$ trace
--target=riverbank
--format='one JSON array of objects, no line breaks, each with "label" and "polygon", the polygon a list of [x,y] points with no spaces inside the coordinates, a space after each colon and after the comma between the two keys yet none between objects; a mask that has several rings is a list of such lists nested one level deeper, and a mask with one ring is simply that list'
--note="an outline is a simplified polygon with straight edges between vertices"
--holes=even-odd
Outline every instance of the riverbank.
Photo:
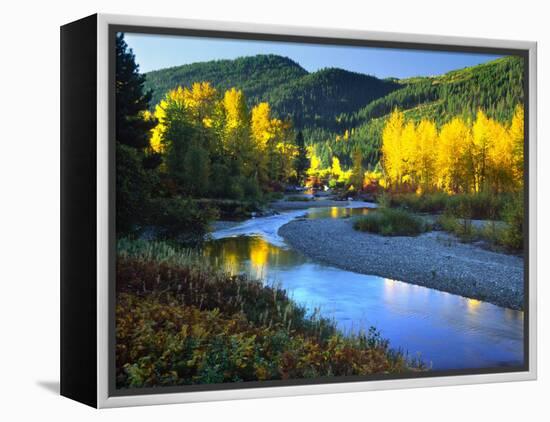
[{"label": "riverbank", "polygon": [[373,234],[355,231],[352,226],[353,219],[303,219],[295,220],[281,227],[279,233],[289,245],[311,258],[346,270],[404,281],[518,310],[523,310],[523,259],[517,256],[503,254],[489,251],[476,246],[460,243],[456,237],[440,231],[433,231],[414,237],[385,237]]}]

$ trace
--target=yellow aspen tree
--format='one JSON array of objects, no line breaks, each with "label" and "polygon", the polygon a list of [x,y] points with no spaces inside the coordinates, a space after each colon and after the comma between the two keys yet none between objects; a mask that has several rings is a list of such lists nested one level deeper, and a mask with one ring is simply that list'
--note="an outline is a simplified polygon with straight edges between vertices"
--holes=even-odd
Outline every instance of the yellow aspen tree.
[{"label": "yellow aspen tree", "polygon": [[271,156],[270,160],[272,169],[272,173],[271,177],[278,181],[285,182],[293,175],[294,167],[293,169],[294,158],[297,152],[296,148],[292,141],[294,137],[291,123],[289,120],[271,119],[271,131],[273,134],[273,138],[270,142],[271,146],[269,149]]},{"label": "yellow aspen tree", "polygon": [[509,134],[513,147],[514,160],[513,169],[514,179],[518,187],[523,186],[524,162],[524,145],[525,141],[524,134],[524,109],[522,105],[518,105],[515,110],[509,130]]},{"label": "yellow aspen tree", "polygon": [[269,150],[273,136],[272,127],[271,110],[269,104],[266,102],[262,102],[253,107],[251,114],[251,122],[250,126],[254,149],[256,153],[255,162],[255,167],[254,171],[257,178],[261,183],[265,184],[269,182],[270,155]]},{"label": "yellow aspen tree", "polygon": [[485,113],[480,109],[477,113],[475,121],[472,128],[472,150],[471,152],[473,160],[474,180],[474,191],[479,192],[486,188],[488,166],[489,162],[489,152],[492,147],[491,123]]},{"label": "yellow aspen tree", "polygon": [[416,126],[413,121],[408,121],[404,126],[399,139],[395,146],[398,150],[396,152],[396,156],[399,178],[399,183],[404,183],[411,187],[415,187],[417,183],[417,135]]},{"label": "yellow aspen tree", "polygon": [[208,82],[197,82],[192,84],[191,89],[184,88],[183,92],[185,104],[191,112],[192,116],[196,119],[197,123],[201,123],[206,127],[211,127],[216,104],[217,102],[217,90]]},{"label": "yellow aspen tree", "polygon": [[252,137],[260,148],[265,148],[272,136],[271,127],[271,110],[269,104],[266,102],[262,102],[253,107],[251,115],[251,127]]},{"label": "yellow aspen tree", "polygon": [[248,177],[253,173],[255,156],[254,146],[250,136],[249,116],[244,95],[242,91],[232,88],[225,92],[222,100],[222,104],[224,119],[224,123],[221,132],[223,152],[233,159],[239,162],[244,175]]},{"label": "yellow aspen tree", "polygon": [[334,179],[335,180],[340,181],[344,172],[342,170],[339,158],[333,155],[332,159],[331,174]]},{"label": "yellow aspen tree", "polygon": [[386,179],[389,181],[392,186],[397,186],[401,181],[402,148],[401,143],[401,138],[404,122],[404,114],[396,109],[391,114],[385,124],[382,134],[382,164]]},{"label": "yellow aspen tree", "polygon": [[321,161],[316,153],[314,144],[307,147],[307,156],[309,160],[310,164],[309,168],[307,169],[306,173],[308,177],[307,184],[309,186],[315,186],[320,184]]},{"label": "yellow aspen tree", "polygon": [[489,118],[489,128],[491,139],[491,145],[488,154],[488,174],[490,178],[490,186],[494,192],[508,191],[514,182],[514,176],[513,172],[514,164],[514,148],[511,136],[506,128],[498,122]]},{"label": "yellow aspen tree", "polygon": [[436,152],[436,161],[435,165],[437,176],[437,187],[449,193],[469,192],[471,185],[471,178],[468,169],[468,158],[467,153],[471,145],[471,131],[468,125],[460,118],[456,117],[449,122],[442,126],[439,134]]},{"label": "yellow aspen tree", "polygon": [[415,167],[419,192],[426,192],[432,189],[435,185],[436,147],[438,140],[438,134],[437,129],[434,123],[424,118],[418,125],[416,129],[416,154]]}]

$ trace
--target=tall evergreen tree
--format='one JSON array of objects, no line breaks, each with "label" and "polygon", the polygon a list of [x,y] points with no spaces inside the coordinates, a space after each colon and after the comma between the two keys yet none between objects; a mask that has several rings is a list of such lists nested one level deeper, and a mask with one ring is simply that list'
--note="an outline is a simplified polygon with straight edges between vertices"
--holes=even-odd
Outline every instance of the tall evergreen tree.
[{"label": "tall evergreen tree", "polygon": [[149,131],[156,125],[154,119],[144,119],[144,112],[148,109],[152,94],[151,91],[144,92],[145,75],[139,74],[139,66],[135,61],[135,56],[124,40],[124,33],[118,33],[116,37],[116,140],[122,144],[132,147],[142,149],[146,148],[149,144]]},{"label": "tall evergreen tree", "polygon": [[148,213],[147,208],[150,203],[153,190],[154,175],[152,170],[147,170],[152,166],[146,165],[145,149],[149,144],[150,131],[155,124],[155,119],[146,119],[144,113],[147,109],[151,93],[145,93],[143,88],[144,76],[139,74],[139,68],[135,61],[135,57],[124,40],[124,34],[118,33],[116,39],[116,185],[116,225],[118,233],[129,233],[143,226],[146,222]]}]

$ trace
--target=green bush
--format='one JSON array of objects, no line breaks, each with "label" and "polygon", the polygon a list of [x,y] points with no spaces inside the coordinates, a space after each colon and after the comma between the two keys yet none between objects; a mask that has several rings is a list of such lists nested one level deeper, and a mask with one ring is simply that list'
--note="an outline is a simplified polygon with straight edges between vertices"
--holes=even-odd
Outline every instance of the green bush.
[{"label": "green bush", "polygon": [[524,237],[524,201],[522,196],[518,194],[516,197],[509,201],[504,208],[503,215],[506,226],[501,238],[501,243],[506,247],[515,250],[519,250],[523,249]]},{"label": "green bush", "polygon": [[184,245],[195,245],[201,243],[209,227],[209,222],[215,218],[217,214],[214,208],[206,206],[199,207],[196,202],[190,199],[179,197],[171,197],[169,198],[157,198],[152,201],[151,223],[155,230],[156,238],[164,240],[171,240]]},{"label": "green bush", "polygon": [[465,218],[458,218],[446,213],[439,217],[438,222],[442,229],[455,235],[459,237],[461,241],[465,242],[472,241],[478,237],[479,233],[475,229],[472,223],[471,219]]},{"label": "green bush", "polygon": [[426,231],[427,227],[422,218],[414,215],[402,209],[381,208],[370,212],[365,216],[360,217],[354,221],[353,227],[357,230],[362,231],[366,231],[379,234],[386,236],[414,236]]}]

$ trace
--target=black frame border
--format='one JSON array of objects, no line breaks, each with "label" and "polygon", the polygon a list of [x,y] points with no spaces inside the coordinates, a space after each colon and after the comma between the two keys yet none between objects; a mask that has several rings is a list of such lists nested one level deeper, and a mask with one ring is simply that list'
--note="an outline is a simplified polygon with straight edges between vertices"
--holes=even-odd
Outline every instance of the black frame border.
[{"label": "black frame border", "polygon": [[60,27],[60,273],[60,394],[93,407],[97,407],[97,248],[97,52],[97,15],[92,15]]},{"label": "black frame border", "polygon": [[[395,380],[508,373],[528,372],[530,368],[529,339],[529,274],[529,235],[530,231],[529,218],[530,205],[529,200],[529,126],[530,66],[528,49],[468,46],[400,41],[387,41],[352,38],[342,38],[265,33],[214,30],[116,24],[108,24],[109,71],[108,80],[109,136],[108,140],[109,162],[109,298],[108,393],[109,397],[137,396],[151,394],[164,394],[294,386],[389,380]],[[524,324],[523,329],[524,351],[524,361],[522,365],[507,367],[495,367],[449,370],[438,370],[422,373],[388,374],[377,374],[366,376],[347,376],[265,381],[257,381],[179,386],[116,389],[116,328],[115,324],[116,288],[116,224],[115,217],[116,197],[115,110],[116,103],[115,92],[116,59],[115,40],[117,32],[157,35],[178,36],[295,43],[384,48],[410,50],[494,54],[522,57],[524,61],[523,87],[524,91],[524,250]]]}]

